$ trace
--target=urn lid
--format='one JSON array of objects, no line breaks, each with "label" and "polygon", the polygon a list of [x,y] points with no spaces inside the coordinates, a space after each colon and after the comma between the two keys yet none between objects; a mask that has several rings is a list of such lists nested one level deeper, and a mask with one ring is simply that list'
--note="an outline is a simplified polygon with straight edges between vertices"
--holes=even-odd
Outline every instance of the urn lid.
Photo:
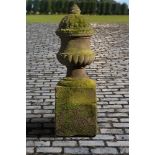
[{"label": "urn lid", "polygon": [[80,14],[81,11],[79,7],[75,4],[70,8],[70,14],[66,16],[62,19],[56,32],[57,35],[60,36],[65,36],[63,35],[72,36],[89,36],[93,35],[94,32],[90,24],[91,23],[88,23],[84,17]]}]

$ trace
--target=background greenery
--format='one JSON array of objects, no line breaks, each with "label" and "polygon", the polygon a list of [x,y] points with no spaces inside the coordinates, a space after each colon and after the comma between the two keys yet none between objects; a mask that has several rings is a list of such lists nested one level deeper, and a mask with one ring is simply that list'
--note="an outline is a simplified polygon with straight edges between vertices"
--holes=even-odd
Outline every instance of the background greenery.
[{"label": "background greenery", "polygon": [[128,15],[129,12],[128,5],[125,3],[122,4],[117,2],[113,0],[26,0],[26,13],[29,14],[67,14],[71,5],[74,3],[78,4],[79,8],[80,7],[82,15],[83,14],[87,14],[94,15],[94,14],[101,15]]}]

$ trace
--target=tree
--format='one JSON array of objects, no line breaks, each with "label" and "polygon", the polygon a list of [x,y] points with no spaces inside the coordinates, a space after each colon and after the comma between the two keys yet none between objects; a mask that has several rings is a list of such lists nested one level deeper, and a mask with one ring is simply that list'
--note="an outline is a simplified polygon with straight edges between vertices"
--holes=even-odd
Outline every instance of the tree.
[{"label": "tree", "polygon": [[71,6],[75,3],[79,6],[81,10],[81,14],[98,14],[102,15],[119,14],[128,14],[128,7],[126,3],[121,4],[113,0],[26,0],[26,9],[28,14],[34,12],[34,13],[39,12],[43,14],[46,14],[50,12],[55,14],[56,13],[69,13],[69,10]]},{"label": "tree", "polygon": [[100,15],[104,15],[105,13],[105,4],[103,0],[100,4]]},{"label": "tree", "polygon": [[91,12],[91,0],[86,0],[85,3],[84,7],[85,6],[84,10],[84,14],[90,14]]},{"label": "tree", "polygon": [[55,6],[54,4],[55,8],[55,13],[64,13],[64,9],[66,12],[66,8],[63,8],[67,6],[65,1],[63,0],[58,0],[56,1],[55,2]]},{"label": "tree", "polygon": [[73,5],[74,4],[76,3],[75,0],[71,0],[70,2],[69,0],[68,10],[68,14],[70,10],[70,9]]},{"label": "tree", "polygon": [[88,2],[90,3],[89,6],[90,4],[89,9],[89,13],[91,14],[95,14],[96,12],[97,4],[96,0],[92,0]]},{"label": "tree", "polygon": [[99,1],[104,1],[106,3],[110,3],[111,4],[117,2],[114,0],[101,0]]},{"label": "tree", "polygon": [[116,11],[117,5],[116,7],[117,4],[116,3],[112,3],[111,11],[113,15],[116,15]]},{"label": "tree", "polygon": [[128,14],[128,7],[126,3],[123,3],[121,6],[121,14],[124,15]]},{"label": "tree", "polygon": [[28,15],[32,10],[32,0],[27,0],[26,3],[26,9]]},{"label": "tree", "polygon": [[39,5],[40,1],[38,0],[34,0],[33,3],[33,9],[32,9],[34,13],[39,12]]},{"label": "tree", "polygon": [[69,4],[68,0],[64,0],[63,9],[63,13],[68,13],[68,10]]},{"label": "tree", "polygon": [[121,4],[120,3],[116,3],[116,14],[119,15],[121,14]]},{"label": "tree", "polygon": [[56,0],[52,0],[51,3],[51,7],[52,13],[56,14],[54,13],[56,13],[56,6],[55,8],[56,4]]},{"label": "tree", "polygon": [[86,13],[86,9],[87,5],[86,1],[80,1],[80,5],[79,6],[81,10],[81,13],[84,14]]},{"label": "tree", "polygon": [[49,11],[51,14],[52,10],[51,6],[52,4],[52,0],[48,0],[48,9],[47,9],[49,14]]},{"label": "tree", "polygon": [[97,6],[96,13],[99,14],[100,14],[100,5],[101,7],[100,3],[101,5],[100,1],[97,1]]},{"label": "tree", "polygon": [[111,3],[107,2],[105,4],[105,15],[111,15]]},{"label": "tree", "polygon": [[63,10],[64,10],[65,2],[66,1],[62,0],[61,5],[61,9],[60,13],[64,13]]},{"label": "tree", "polygon": [[40,7],[40,12],[44,14],[46,14],[48,11],[48,0],[41,0],[39,5]]}]

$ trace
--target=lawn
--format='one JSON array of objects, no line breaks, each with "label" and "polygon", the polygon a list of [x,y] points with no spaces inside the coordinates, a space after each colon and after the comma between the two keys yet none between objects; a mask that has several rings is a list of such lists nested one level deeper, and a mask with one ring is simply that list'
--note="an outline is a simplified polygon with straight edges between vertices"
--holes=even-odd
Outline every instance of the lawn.
[{"label": "lawn", "polygon": [[[107,16],[101,15],[84,15],[87,20],[91,23],[124,23],[128,24],[129,20],[129,16],[125,15],[105,15]],[[26,22],[29,23],[59,23],[60,21],[65,15],[27,15],[26,18]]]}]

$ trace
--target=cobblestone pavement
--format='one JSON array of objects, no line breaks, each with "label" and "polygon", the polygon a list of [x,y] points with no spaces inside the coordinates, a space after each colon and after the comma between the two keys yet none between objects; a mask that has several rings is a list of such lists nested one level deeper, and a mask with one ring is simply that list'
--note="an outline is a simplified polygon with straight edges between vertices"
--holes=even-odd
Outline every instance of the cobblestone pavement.
[{"label": "cobblestone pavement", "polygon": [[65,76],[66,72],[66,68],[59,63],[56,58],[56,54],[60,46],[60,39],[56,36],[55,31],[58,25],[42,24],[32,24],[27,26],[27,154],[42,154],[46,155],[61,154],[100,154],[105,155],[128,154],[129,136],[128,137],[129,128],[128,124],[129,118],[128,107],[129,103],[128,98],[128,25],[109,24],[101,25],[93,25],[97,33],[92,37],[92,41],[91,45],[96,54],[96,59],[91,65],[86,67],[88,75],[97,82],[97,98],[98,120],[97,118],[99,129],[98,134],[94,137],[66,137],[66,138],[54,136],[55,99],[55,87],[57,82]]}]

